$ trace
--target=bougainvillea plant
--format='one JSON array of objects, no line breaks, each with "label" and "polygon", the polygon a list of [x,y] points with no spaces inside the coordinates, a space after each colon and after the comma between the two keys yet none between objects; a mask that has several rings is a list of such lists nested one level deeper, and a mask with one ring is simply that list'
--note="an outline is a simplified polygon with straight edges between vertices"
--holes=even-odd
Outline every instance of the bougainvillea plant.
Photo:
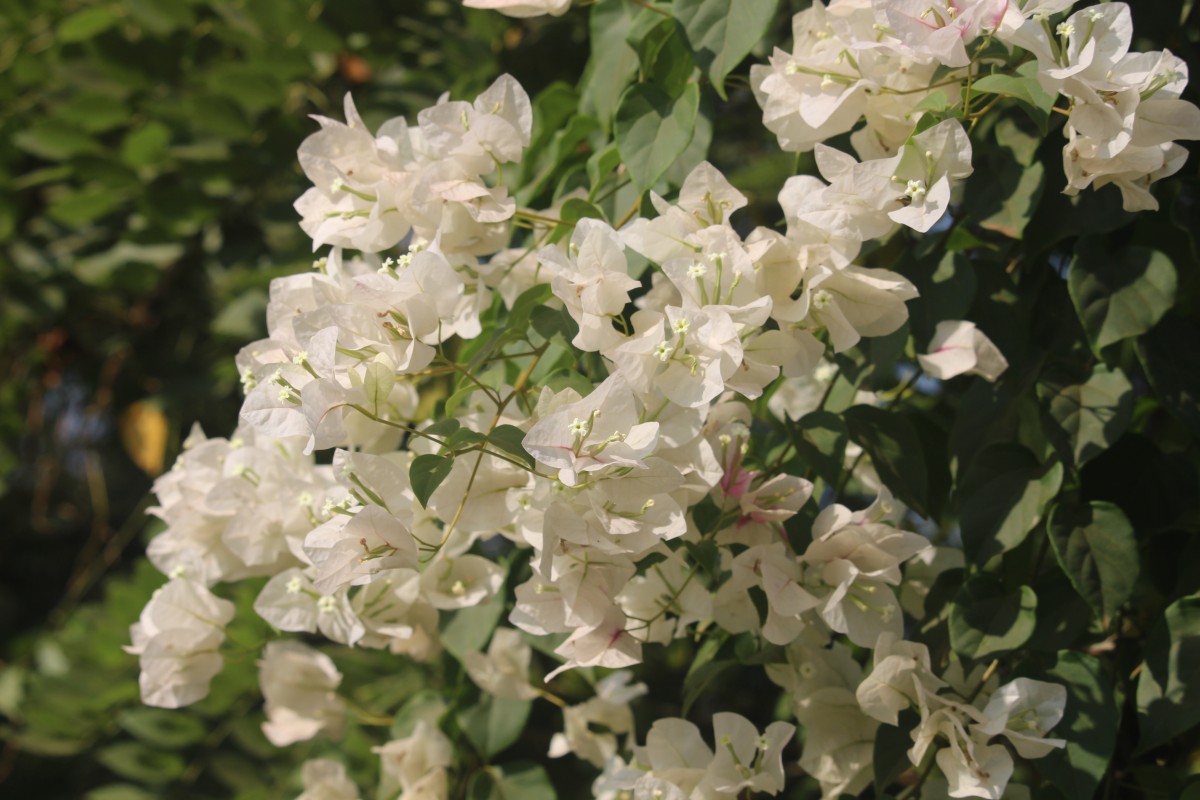
[{"label": "bougainvillea plant", "polygon": [[[312,271],[275,280],[267,313],[268,335],[237,356],[245,394],[239,427],[226,439],[194,431],[176,465],[154,487],[164,528],[148,557],[168,578],[131,632],[145,703],[174,709],[202,699],[230,651],[255,650],[269,742],[281,748],[317,738],[333,744],[303,766],[303,798],[384,797],[554,797],[544,766],[503,760],[537,703],[561,707],[561,724],[544,739],[545,757],[591,764],[591,777],[564,796],[638,800],[766,796],[1089,797],[1120,782],[1131,750],[1170,760],[1172,741],[1200,721],[1195,695],[1196,582],[1181,572],[1139,569],[1195,519],[1194,383],[1171,349],[1196,344],[1195,326],[1173,308],[1190,253],[1161,232],[1172,225],[1157,210],[1200,130],[1200,111],[1184,98],[1188,65],[1168,51],[1136,52],[1130,7],[1117,1],[1075,9],[1069,0],[820,0],[792,18],[792,38],[741,78],[734,72],[780,13],[777,0],[599,1],[582,12],[563,0],[466,0],[515,17],[590,13],[592,60],[577,90],[559,86],[534,100],[508,75],[472,100],[444,99],[414,116],[368,127],[347,96],[343,120],[320,118],[298,155],[312,186],[295,204],[317,256]],[[779,225],[746,224],[747,195],[709,161],[712,94],[723,97],[752,89],[766,127],[803,170],[778,182]],[[342,647],[386,651],[463,677],[453,694],[367,710],[352,703],[337,662]],[[278,634],[265,643],[226,642],[234,609],[222,586],[265,578],[253,609]],[[348,772],[336,746],[348,721],[381,718],[390,730],[372,739],[377,762]],[[1148,487],[1150,509],[1112,478],[1130,457],[1184,479]]]}]

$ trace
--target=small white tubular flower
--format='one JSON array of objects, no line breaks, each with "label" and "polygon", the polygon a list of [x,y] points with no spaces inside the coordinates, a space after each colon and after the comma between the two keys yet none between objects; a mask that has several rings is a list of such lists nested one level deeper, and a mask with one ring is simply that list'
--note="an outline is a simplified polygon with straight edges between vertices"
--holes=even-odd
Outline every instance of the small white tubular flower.
[{"label": "small white tubular flower", "polygon": [[715,755],[706,777],[716,791],[725,794],[736,794],[745,789],[774,796],[784,788],[782,751],[795,735],[795,726],[782,722],[774,722],[760,735],[753,723],[738,714],[724,712],[713,715],[715,743]]},{"label": "small white tubular flower", "polygon": [[259,682],[265,702],[266,721],[262,730],[272,744],[281,747],[312,738],[322,731],[332,736],[340,735],[344,717],[344,704],[335,692],[343,677],[328,656],[304,645],[290,641],[274,641],[267,645],[259,665]]},{"label": "small white tubular flower", "polygon": [[972,322],[963,320],[948,320],[939,323],[930,344],[928,353],[918,355],[918,360],[923,371],[931,377],[946,380],[962,374],[977,374],[994,383],[1008,367],[1008,362],[998,348]]},{"label": "small white tubular flower", "polygon": [[498,628],[493,635],[486,654],[476,651],[465,653],[463,663],[472,680],[485,692],[498,698],[529,700],[538,696],[536,691],[529,683],[529,670],[533,651],[517,631],[510,628]]},{"label": "small white tubular flower", "polygon": [[982,712],[987,721],[972,726],[977,733],[987,736],[1004,735],[1023,758],[1040,758],[1066,745],[1066,740],[1045,738],[1046,733],[1062,720],[1068,692],[1064,686],[1025,678],[1019,678],[997,689]]},{"label": "small white tubular flower", "polygon": [[340,763],[327,759],[314,759],[303,762],[302,775],[304,791],[296,800],[358,800],[360,794],[354,783],[347,778],[345,767]]},{"label": "small white tubular flower", "polygon": [[463,5],[468,8],[495,10],[509,17],[522,18],[536,17],[544,15],[561,16],[569,9],[572,0],[463,0]]}]

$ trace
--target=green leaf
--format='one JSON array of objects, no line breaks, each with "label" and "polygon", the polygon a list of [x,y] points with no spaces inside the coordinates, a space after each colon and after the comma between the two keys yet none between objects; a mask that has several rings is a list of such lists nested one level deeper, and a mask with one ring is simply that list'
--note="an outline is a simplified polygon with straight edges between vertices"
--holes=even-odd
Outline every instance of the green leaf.
[{"label": "green leaf", "polygon": [[84,796],[84,800],[154,800],[159,796],[131,784],[112,784],[92,790]]},{"label": "green leaf", "polygon": [[709,689],[713,688],[719,678],[731,669],[739,665],[737,659],[722,659],[709,661],[694,670],[690,670],[684,680],[682,689],[682,712],[686,717],[696,701]]},{"label": "green leaf", "polygon": [[487,437],[489,442],[501,450],[526,462],[532,469],[536,462],[523,446],[523,439],[527,433],[514,425],[498,425]]},{"label": "green leaf", "polygon": [[1125,515],[1118,506],[1105,502],[1094,502],[1083,506],[1058,505],[1051,513],[1048,524],[1050,542],[1059,564],[1075,589],[1088,603],[1107,628],[1114,614],[1131,596],[1139,574],[1139,555],[1133,529]]},{"label": "green leaf", "polygon": [[1165,318],[1147,334],[1139,338],[1136,348],[1138,356],[1150,382],[1168,410],[1189,428],[1195,437],[1200,437],[1200,348],[1180,344],[1200,341],[1200,327],[1185,318],[1172,315]]},{"label": "green leaf", "polygon": [[911,733],[920,723],[920,715],[914,709],[905,709],[900,712],[897,726],[881,725],[876,732],[873,750],[874,784],[876,797],[883,797],[885,792],[902,774],[913,766],[907,753],[913,742]]},{"label": "green leaf", "polygon": [[850,437],[846,425],[839,416],[827,411],[814,411],[800,418],[795,425],[789,425],[788,430],[801,460],[831,485],[836,485],[844,468],[844,453]]},{"label": "green leaf", "polygon": [[446,417],[433,423],[422,431],[431,436],[444,437],[448,436],[458,430],[461,425],[458,419],[451,417]]},{"label": "green leaf", "polygon": [[1006,592],[998,579],[988,574],[980,574],[966,583],[959,592],[950,611],[949,626],[951,646],[962,656],[976,660],[984,659],[1014,650],[1024,644],[1033,633],[1036,622],[1037,597],[1032,588],[1023,585],[1017,592]]},{"label": "green leaf", "polygon": [[92,38],[115,25],[119,18],[110,10],[100,7],[93,7],[81,10],[65,18],[59,23],[57,32],[58,40],[63,43],[69,43],[82,41]]},{"label": "green leaf", "polygon": [[971,461],[964,476],[960,478],[959,505],[964,550],[977,563],[984,563],[993,557],[1017,547],[1040,520],[1047,505],[1057,494],[1062,482],[1063,469],[1060,463],[1039,464],[1034,455],[1020,445],[1005,443],[990,445]]},{"label": "green leaf", "polygon": [[1160,252],[1141,246],[1133,246],[1115,253],[1111,252],[1105,240],[1093,237],[1079,240],[1068,276],[1068,286],[1071,298],[1094,350],[1098,351],[1110,344],[1151,330],[1173,305],[1177,286],[1176,271],[1170,259]]},{"label": "green leaf", "polygon": [[699,88],[695,83],[687,85],[681,95],[673,98],[658,87],[647,84],[634,85],[623,95],[615,120],[616,141],[623,161],[627,166],[634,185],[640,192],[651,189],[688,147],[694,134],[699,106]]},{"label": "green leaf", "polygon": [[779,0],[675,0],[671,11],[682,27],[696,63],[709,77],[715,90],[725,100],[724,79],[749,53],[754,46],[762,40],[778,8]]},{"label": "green leaf", "polygon": [[588,159],[586,169],[591,189],[590,199],[598,194],[598,190],[609,175],[615,171],[621,162],[620,154],[615,142],[611,142],[603,148],[592,154]]},{"label": "green leaf", "polygon": [[639,8],[626,0],[600,0],[592,7],[589,19],[589,38],[591,45],[591,55],[581,80],[580,112],[595,116],[606,130],[610,129],[625,88],[636,75],[639,62],[637,52],[625,41],[637,14],[658,16],[651,11]]},{"label": "green leaf", "polygon": [[413,461],[410,468],[410,483],[417,498],[423,507],[427,506],[428,499],[449,474],[453,465],[453,457],[432,454],[424,454],[416,457]]},{"label": "green leaf", "polygon": [[505,332],[507,337],[518,340],[524,337],[529,330],[530,318],[533,309],[543,305],[554,296],[549,283],[540,283],[523,292],[514,302],[505,322]]},{"label": "green leaf", "polygon": [[152,165],[162,158],[169,144],[171,136],[168,128],[160,122],[152,121],[140,128],[132,131],[125,137],[121,149],[121,158],[126,164],[135,167]]},{"label": "green leaf", "polygon": [[182,775],[185,768],[183,757],[174,752],[152,749],[140,743],[127,741],[110,745],[96,753],[96,760],[104,766],[121,777],[147,784],[156,785],[166,784]]},{"label": "green leaf", "polygon": [[1193,594],[1171,604],[1146,641],[1137,689],[1138,724],[1140,733],[1137,752],[1145,752],[1166,743],[1200,723],[1200,594]]},{"label": "green leaf", "polygon": [[1085,383],[1064,385],[1052,377],[1039,383],[1037,390],[1056,431],[1065,442],[1065,449],[1080,466],[1101,453],[1124,433],[1132,420],[1134,400],[1133,387],[1119,368],[1110,370],[1102,364],[1097,366]]},{"label": "green leaf", "polygon": [[79,155],[100,153],[103,149],[99,142],[89,134],[76,128],[57,122],[44,121],[35,123],[24,130],[17,132],[12,138],[13,143],[23,150],[45,160],[60,161]]},{"label": "green leaf", "polygon": [[560,336],[563,344],[569,344],[578,333],[578,326],[566,308],[555,309],[544,306],[540,306],[532,310],[530,322],[533,328],[538,334],[548,340]]},{"label": "green leaf", "polygon": [[447,651],[461,661],[467,652],[483,650],[496,627],[505,608],[505,597],[503,592],[498,592],[485,603],[457,610],[452,614],[443,616],[439,639]]},{"label": "green leaf", "polygon": [[882,409],[865,405],[857,405],[845,410],[843,417],[851,439],[861,446],[870,458],[884,484],[895,493],[896,497],[923,515],[928,515],[927,498],[927,469],[920,440],[913,425],[904,413],[896,409]]},{"label": "green leaf", "polygon": [[467,793],[468,800],[556,800],[557,796],[551,782],[541,766],[527,763],[505,764],[502,768],[490,767],[477,774],[472,781]]},{"label": "green leaf", "polygon": [[518,740],[524,729],[532,704],[529,700],[504,699],[484,694],[479,704],[460,712],[457,716],[457,720],[467,737],[483,757],[488,761]]},{"label": "green leaf", "polygon": [[1108,770],[1117,739],[1120,717],[1111,682],[1101,661],[1096,657],[1068,650],[1060,650],[1054,665],[1041,678],[1065,686],[1068,694],[1063,718],[1047,736],[1067,739],[1066,749],[1053,751],[1036,762],[1038,771],[1070,798],[1092,798]]},{"label": "green leaf", "polygon": [[1019,101],[1023,108],[1038,125],[1043,134],[1047,133],[1049,117],[1056,98],[1044,90],[1037,79],[1037,62],[1031,62],[1021,66],[1016,76],[998,74],[985,76],[974,81],[971,85],[971,91],[986,94],[995,94],[1013,98]]},{"label": "green leaf", "polygon": [[124,710],[117,716],[117,723],[121,728],[151,746],[166,749],[178,749],[200,741],[206,736],[207,730],[199,719],[177,711],[144,707]]}]

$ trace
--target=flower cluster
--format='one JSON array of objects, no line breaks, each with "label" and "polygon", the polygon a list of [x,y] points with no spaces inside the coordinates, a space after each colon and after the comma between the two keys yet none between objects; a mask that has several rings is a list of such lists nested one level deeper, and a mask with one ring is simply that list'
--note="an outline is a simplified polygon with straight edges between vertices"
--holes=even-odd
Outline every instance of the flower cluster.
[{"label": "flower cluster", "polygon": [[[925,646],[905,640],[905,571],[935,572],[954,557],[906,527],[905,511],[858,450],[849,468],[878,496],[868,508],[853,511],[828,488],[809,524],[796,525],[815,485],[754,451],[755,401],[783,419],[819,409],[833,386],[832,357],[904,327],[916,286],[899,273],[860,265],[863,252],[903,227],[922,234],[942,221],[973,163],[968,128],[958,119],[923,119],[920,103],[939,86],[967,84],[982,65],[1003,62],[989,47],[1023,47],[1036,56],[1041,86],[1070,98],[1067,159],[1072,189],[1114,181],[1134,208],[1153,203],[1144,186],[1182,163],[1173,139],[1196,134],[1196,108],[1179,99],[1185,68],[1169,54],[1129,54],[1128,9],[1119,2],[1076,13],[1053,29],[1046,20],[1070,4],[1061,2],[832,0],[795,16],[793,49],[752,70],[753,88],[785,150],[813,150],[819,174],[789,178],[779,196],[787,228],[744,231],[731,221],[748,199],[707,161],[691,170],[673,201],[651,192],[654,215],[619,224],[518,209],[501,167],[519,162],[531,140],[531,101],[507,75],[471,103],[442,100],[409,124],[396,118],[370,133],[347,97],[345,123],[324,119],[299,152],[313,185],[295,205],[316,249],[329,248],[309,272],[272,282],[266,338],[244,347],[236,361],[246,393],[238,431],[227,441],[193,434],[173,470],[154,485],[166,529],[149,547],[151,561],[170,577],[131,632],[145,702],[174,708],[201,699],[222,663],[219,651],[234,607],[211,591],[220,583],[265,577],[253,609],[275,629],[426,660],[439,655],[442,616],[513,595],[507,622],[482,649],[455,654],[481,693],[519,702],[543,697],[562,706],[564,725],[549,743],[549,756],[573,754],[604,771],[593,790],[601,798],[709,798],[784,791],[783,755],[795,726],[715,713],[713,746],[685,719],[659,719],[639,745],[631,704],[648,691],[625,670],[596,681],[594,697],[571,706],[535,684],[530,639],[555,637],[548,680],[579,667],[634,668],[650,646],[686,637],[746,634],[782,649],[766,673],[792,694],[794,718],[808,729],[799,763],[832,798],[870,784],[876,729],[915,709],[911,763],[937,763],[953,797],[1001,798],[1014,769],[1013,757],[1038,758],[1064,743],[1045,736],[1064,714],[1062,687],[1020,678],[1001,686],[951,660],[937,675]],[[336,665],[325,652],[286,639],[266,644],[260,668],[268,740],[279,746],[340,733],[346,709]],[[451,739],[425,719],[406,737],[379,746],[384,797],[446,798],[456,757]],[[1003,354],[972,322],[948,319],[938,325],[920,368],[936,379],[974,373],[994,382],[1008,365]],[[314,759],[304,768],[305,797],[352,798],[358,792],[338,763]],[[522,16],[565,11],[566,2],[468,2]],[[861,160],[822,143],[847,131]],[[529,238],[511,243],[515,220],[533,223]],[[847,643],[873,652],[867,671]]]},{"label": "flower cluster", "polygon": [[809,152],[834,135],[847,133],[862,159],[890,158],[906,146],[931,94],[940,90],[948,97],[965,95],[963,114],[969,117],[973,79],[1003,73],[1025,52],[1034,56],[1036,70],[1019,73],[1053,98],[1064,98],[1068,106],[1056,109],[1068,116],[1064,162],[1068,194],[1112,183],[1120,187],[1126,211],[1158,208],[1148,185],[1181,169],[1187,153],[1175,140],[1200,138],[1200,109],[1179,97],[1187,82],[1187,64],[1169,52],[1131,53],[1132,25],[1128,5],[1108,2],[1061,17],[1074,3],[1067,0],[834,0],[826,4],[818,0],[794,18],[792,53],[777,49],[768,64],[751,68],[752,85],[764,113],[764,124],[776,134],[785,151]]}]

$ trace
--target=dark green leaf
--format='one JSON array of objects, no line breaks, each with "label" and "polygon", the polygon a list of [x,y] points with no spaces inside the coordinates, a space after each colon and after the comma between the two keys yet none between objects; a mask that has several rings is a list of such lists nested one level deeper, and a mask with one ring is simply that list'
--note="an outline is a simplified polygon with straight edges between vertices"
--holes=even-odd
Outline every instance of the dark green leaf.
[{"label": "dark green leaf", "polygon": [[120,727],[142,741],[154,747],[166,749],[178,749],[202,740],[207,734],[206,728],[197,718],[177,711],[143,707],[124,710],[118,715],[117,722]]},{"label": "dark green leaf", "polygon": [[622,98],[616,115],[615,128],[616,141],[623,161],[635,186],[642,191],[651,189],[688,147],[695,131],[699,104],[699,88],[690,83],[678,97],[672,97],[656,86],[641,83],[630,88]]},{"label": "dark green leaf", "polygon": [[1069,270],[1068,285],[1073,303],[1094,349],[1098,351],[1110,344],[1151,330],[1174,303],[1177,283],[1175,267],[1163,253],[1137,245],[1113,254],[1104,239],[1086,238],[1080,241]]},{"label": "dark green leaf", "polygon": [[475,776],[471,783],[467,794],[468,800],[556,800],[557,796],[551,783],[543,768],[532,764],[517,763],[505,765],[501,768],[491,767]]},{"label": "dark green leaf", "polygon": [[1131,596],[1139,573],[1138,550],[1132,527],[1120,508],[1110,503],[1095,502],[1082,506],[1057,505],[1049,516],[1048,529],[1051,544],[1059,564],[1078,593],[1084,598],[1107,627],[1114,614]]},{"label": "dark green leaf", "polygon": [[861,446],[870,458],[884,484],[895,493],[896,497],[923,515],[928,515],[927,492],[927,469],[920,440],[913,425],[900,409],[883,409],[865,405],[857,405],[846,410],[843,416],[851,439]]},{"label": "dark green leaf", "polygon": [[881,797],[900,775],[913,767],[908,753],[913,741],[911,734],[920,722],[920,715],[913,709],[906,709],[899,713],[898,726],[886,725],[880,726],[876,733],[873,751],[874,781],[876,796]]},{"label": "dark green leaf", "polygon": [[1037,596],[1029,586],[1022,586],[1017,592],[1006,592],[998,579],[986,574],[981,574],[968,581],[959,592],[951,609],[949,620],[950,641],[954,650],[964,657],[976,660],[984,659],[1014,650],[1026,642],[1033,633],[1036,622]]},{"label": "dark green leaf", "polygon": [[154,785],[166,784],[182,775],[185,765],[182,757],[178,753],[152,749],[141,743],[125,741],[110,745],[99,751],[96,756],[97,761],[119,776],[142,783]]},{"label": "dark green leaf", "polygon": [[532,468],[536,465],[535,459],[523,448],[523,442],[526,432],[512,425],[498,425],[488,436],[488,441],[501,450],[525,461]]},{"label": "dark green leaf", "polygon": [[453,457],[432,454],[425,454],[416,456],[410,467],[410,483],[419,502],[425,507],[431,495],[449,474],[453,465]]},{"label": "dark green leaf", "polygon": [[682,689],[682,713],[686,716],[700,696],[713,686],[722,675],[740,664],[736,659],[722,659],[710,661],[689,672],[684,681]]},{"label": "dark green leaf", "polygon": [[718,94],[725,99],[724,81],[726,77],[762,39],[778,8],[779,0],[675,0],[672,11],[685,32],[687,42],[694,55],[696,63],[709,77]]},{"label": "dark green leaf", "polygon": [[1085,383],[1064,385],[1052,377],[1038,384],[1038,393],[1056,429],[1065,440],[1065,448],[1077,465],[1081,465],[1102,452],[1125,432],[1132,418],[1134,399],[1133,388],[1121,370],[1117,367],[1110,371],[1105,365],[1098,365]]},{"label": "dark green leaf", "polygon": [[959,504],[964,550],[977,563],[984,563],[993,557],[1017,547],[1039,522],[1048,503],[1057,494],[1062,482],[1063,467],[1057,462],[1040,465],[1034,455],[1020,445],[1001,443],[990,446],[973,459],[960,481]]},{"label": "dark green leaf", "polygon": [[1190,595],[1171,604],[1151,633],[1144,650],[1146,657],[1141,667],[1137,689],[1137,702],[1139,731],[1138,752],[1145,752],[1165,743],[1200,723],[1200,595]]},{"label": "dark green leaf", "polygon": [[1108,674],[1100,660],[1094,656],[1063,650],[1058,653],[1055,665],[1043,676],[1046,680],[1064,685],[1068,692],[1063,719],[1047,736],[1067,739],[1066,749],[1053,751],[1036,762],[1038,771],[1042,773],[1070,798],[1092,798],[1108,770],[1119,730],[1119,711]]},{"label": "dark green leaf", "polygon": [[1200,348],[1182,344],[1200,342],[1200,329],[1192,322],[1182,317],[1172,315],[1166,317],[1148,333],[1137,340],[1137,353],[1151,383],[1169,411],[1190,428],[1194,436],[1200,437]]},{"label": "dark green leaf", "polygon": [[795,425],[788,426],[801,461],[811,468],[830,485],[836,485],[844,468],[844,455],[849,436],[846,426],[837,415],[827,411],[814,411],[801,418]]}]

